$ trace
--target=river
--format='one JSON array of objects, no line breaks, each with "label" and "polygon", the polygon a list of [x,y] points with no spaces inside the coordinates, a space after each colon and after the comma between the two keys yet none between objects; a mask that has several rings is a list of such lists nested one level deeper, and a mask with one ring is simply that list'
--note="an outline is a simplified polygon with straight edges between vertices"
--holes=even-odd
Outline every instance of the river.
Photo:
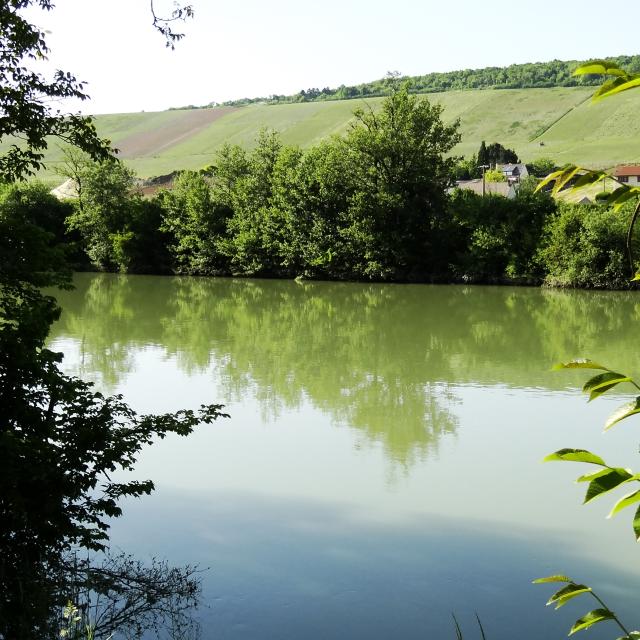
[{"label": "river", "polygon": [[[57,293],[64,313],[50,335],[50,347],[65,354],[64,371],[94,382],[105,393],[120,393],[141,412],[161,412],[223,402],[231,418],[198,428],[189,438],[169,437],[143,452],[134,476],[154,479],[157,489],[152,496],[124,503],[125,515],[112,523],[112,544],[141,558],[165,557],[174,563],[198,563],[202,568],[204,604],[199,613],[204,639],[319,639],[455,638],[451,614],[455,613],[467,638],[481,638],[474,617],[477,611],[489,640],[564,637],[572,622],[597,604],[581,597],[558,611],[543,607],[554,585],[531,585],[532,578],[561,572],[592,585],[635,629],[639,623],[635,596],[640,576],[639,553],[631,528],[632,508],[607,521],[611,496],[582,507],[585,486],[572,482],[589,468],[569,463],[540,464],[545,454],[566,446],[591,449],[616,466],[638,466],[638,423],[631,419],[602,436],[603,420],[625,397],[606,397],[588,405],[579,388],[586,373],[549,371],[555,362],[585,355],[625,372],[638,372],[635,342],[640,316],[640,300],[635,293],[567,291],[504,287],[364,284],[77,274],[75,291]],[[607,623],[588,632],[591,639],[617,637],[616,629]]]}]

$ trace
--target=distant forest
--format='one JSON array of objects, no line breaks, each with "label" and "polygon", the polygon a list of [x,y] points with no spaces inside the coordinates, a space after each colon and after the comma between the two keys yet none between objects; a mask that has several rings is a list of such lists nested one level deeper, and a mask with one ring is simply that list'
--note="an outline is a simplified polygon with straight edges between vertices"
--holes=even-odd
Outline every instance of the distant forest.
[{"label": "distant forest", "polygon": [[[420,76],[402,77],[410,82],[410,93],[431,93],[467,89],[510,89],[564,87],[601,84],[601,77],[595,76],[572,77],[572,71],[585,61],[566,61],[554,60],[549,62],[515,64],[505,67],[489,67],[481,69],[471,69],[441,73],[432,73]],[[291,95],[273,95],[266,97],[246,98],[224,102],[223,106],[239,106],[256,103],[278,104],[353,99],[389,95],[391,81],[389,77],[353,86],[342,85],[336,88],[310,88]],[[616,62],[630,73],[640,73],[640,55],[611,57],[606,59]],[[189,106],[184,108],[204,108],[214,106],[214,103],[201,107]]]}]

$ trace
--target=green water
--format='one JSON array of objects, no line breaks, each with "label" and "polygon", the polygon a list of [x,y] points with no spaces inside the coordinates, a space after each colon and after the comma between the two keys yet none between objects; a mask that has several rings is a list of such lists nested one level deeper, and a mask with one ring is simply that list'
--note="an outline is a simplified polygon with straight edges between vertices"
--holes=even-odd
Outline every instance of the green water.
[{"label": "green water", "polygon": [[[584,487],[572,483],[582,467],[539,463],[544,454],[567,445],[592,449],[619,466],[638,466],[638,425],[630,421],[603,437],[601,423],[622,398],[613,396],[588,406],[578,390],[583,374],[549,372],[553,362],[587,355],[623,370],[640,373],[633,345],[640,317],[640,298],[632,293],[569,292],[519,288],[323,283],[253,280],[139,277],[79,274],[75,291],[58,294],[64,313],[51,334],[52,348],[65,352],[65,370],[94,382],[102,390],[121,393],[138,410],[158,412],[222,401],[232,418],[199,430],[187,439],[169,438],[145,452],[135,474],[157,481],[154,496],[125,504],[125,517],[114,523],[112,538],[115,545],[144,557],[158,555],[211,568],[203,576],[205,605],[200,614],[205,638],[454,638],[450,614],[454,610],[471,637],[477,636],[472,617],[477,610],[490,638],[563,637],[572,621],[594,606],[572,602],[557,613],[544,608],[550,589],[529,584],[534,577],[560,571],[596,585],[634,625],[640,560],[627,513],[605,521],[612,500],[580,507]],[[614,628],[589,631],[592,638],[613,637]]]}]

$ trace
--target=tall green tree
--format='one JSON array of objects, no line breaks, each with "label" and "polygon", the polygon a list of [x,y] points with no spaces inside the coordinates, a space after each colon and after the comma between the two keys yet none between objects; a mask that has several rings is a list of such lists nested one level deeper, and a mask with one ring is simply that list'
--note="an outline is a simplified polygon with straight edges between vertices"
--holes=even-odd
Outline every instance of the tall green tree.
[{"label": "tall green tree", "polygon": [[135,174],[122,163],[114,159],[109,159],[99,163],[87,162],[79,178],[82,185],[82,191],[79,195],[76,211],[68,219],[68,228],[78,230],[83,237],[87,254],[94,265],[101,269],[127,271],[120,245],[130,230],[132,211],[134,207],[132,193],[135,186]]},{"label": "tall green tree", "polygon": [[438,267],[438,250],[435,230],[439,219],[445,216],[447,191],[456,159],[447,155],[460,140],[457,121],[449,125],[443,124],[441,106],[409,94],[409,86],[404,84],[385,99],[379,111],[359,109],[355,113],[355,121],[345,141],[351,155],[360,187],[350,202],[351,225],[346,233],[354,244],[360,261],[356,268],[359,275],[372,278],[409,278],[418,277]]},{"label": "tall green tree", "polygon": [[517,154],[514,150],[506,148],[501,144],[497,142],[487,145],[483,139],[480,146],[477,157],[478,166],[486,165],[486,166],[494,168],[499,164],[514,163],[518,163],[519,159]]},{"label": "tall green tree", "polygon": [[255,148],[247,158],[247,173],[236,181],[233,196],[233,213],[228,222],[228,237],[223,248],[230,260],[233,273],[247,275],[282,275],[281,234],[284,230],[278,209],[273,206],[272,200],[276,168],[281,160],[284,150],[279,134],[273,131],[262,130],[257,138]]},{"label": "tall green tree", "polygon": [[480,145],[478,152],[477,157],[478,166],[489,165],[489,160],[485,141],[483,140]]},{"label": "tall green tree", "polygon": [[351,203],[359,188],[359,180],[353,169],[353,157],[343,139],[336,138],[321,143],[300,156],[296,163],[281,163],[274,189],[274,202],[286,227],[284,233],[287,240],[282,249],[283,261],[295,274],[316,278],[346,278],[355,277],[354,266],[358,261],[348,231],[352,224]]},{"label": "tall green tree", "polygon": [[169,247],[173,260],[172,268],[176,273],[213,275],[224,271],[226,261],[219,251],[218,246],[226,231],[227,212],[224,206],[218,207],[214,201],[210,181],[202,173],[186,171],[179,175],[170,191],[163,192],[158,199],[162,209],[162,229],[170,235]]}]

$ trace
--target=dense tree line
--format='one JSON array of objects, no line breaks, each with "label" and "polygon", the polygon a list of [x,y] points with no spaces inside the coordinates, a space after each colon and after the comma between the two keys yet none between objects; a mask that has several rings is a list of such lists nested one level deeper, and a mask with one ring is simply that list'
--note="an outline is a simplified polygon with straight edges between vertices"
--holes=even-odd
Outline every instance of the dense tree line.
[{"label": "dense tree line", "polygon": [[[445,125],[441,119],[441,107],[409,95],[406,88],[398,88],[379,111],[356,110],[354,124],[345,138],[334,138],[304,153],[297,148],[284,146],[276,133],[262,131],[252,152],[227,145],[217,156],[213,165],[203,172],[184,172],[176,181],[173,190],[161,193],[151,201],[130,195],[132,177],[126,169],[109,164],[88,165],[81,178],[82,191],[68,224],[83,237],[86,253],[97,268],[117,270],[267,276],[389,280],[422,279],[440,270],[440,238],[454,160],[447,155],[459,140],[457,125]],[[110,180],[120,181],[120,187],[110,186]]]},{"label": "dense tree line", "polygon": [[[468,89],[506,89],[593,86],[600,84],[599,76],[588,76],[576,77],[571,74],[581,64],[577,61],[554,61],[510,65],[505,67],[492,67],[428,74],[407,78],[411,83],[411,93],[429,93]],[[342,85],[336,88],[307,88],[293,95],[273,95],[268,97],[246,98],[224,102],[228,106],[238,106],[260,102],[279,103],[311,102],[376,97],[389,95],[393,83],[387,77],[374,81],[351,86]],[[617,56],[610,59],[631,73],[640,72],[640,54],[631,56]]]},{"label": "dense tree line", "polygon": [[[45,274],[55,263],[52,253],[39,250],[40,230],[55,240],[60,261],[69,259],[76,268],[137,273],[250,276],[403,281],[543,282],[553,286],[625,288],[629,279],[624,248],[631,207],[615,212],[604,205],[557,203],[545,193],[534,193],[534,180],[525,181],[513,201],[498,195],[480,196],[470,191],[457,189],[447,196],[427,224],[405,222],[399,229],[382,226],[376,229],[372,216],[362,216],[361,192],[352,191],[358,208],[348,208],[351,195],[342,190],[349,158],[340,156],[339,147],[325,143],[305,154],[294,148],[283,147],[274,134],[264,134],[256,151],[250,154],[230,146],[218,157],[217,179],[204,172],[182,172],[172,191],[163,191],[148,201],[134,191],[122,194],[120,223],[105,223],[110,217],[87,198],[82,215],[95,223],[79,225],[79,201],[59,202],[42,183],[18,183],[4,187],[0,193],[0,219],[23,237],[24,243],[4,247],[5,261],[18,267],[23,260],[16,252],[45,256],[48,262],[36,267]],[[270,184],[259,194],[255,170],[268,173]],[[399,213],[389,208],[378,216],[388,221]],[[266,170],[264,164],[268,150],[277,156]],[[104,164],[91,167],[100,173],[112,169]],[[95,185],[84,186],[90,193]],[[416,233],[409,243],[411,229]]]},{"label": "dense tree line", "polygon": [[[462,162],[447,155],[458,141],[457,124],[444,125],[439,107],[409,94],[406,87],[396,89],[379,111],[359,110],[348,135],[327,140],[307,151],[284,145],[276,132],[262,131],[251,151],[227,144],[217,155],[212,165],[199,172],[180,172],[171,190],[163,190],[149,200],[136,192],[134,173],[117,161],[70,163],[80,196],[71,203],[45,205],[52,198],[38,185],[8,187],[4,202],[33,201],[57,221],[56,236],[65,240],[78,267],[134,273],[163,273],[383,281],[547,282],[561,286],[626,287],[628,275],[624,268],[624,214],[613,214],[603,206],[557,205],[548,194],[534,192],[535,179],[522,183],[515,200],[489,194],[484,198],[469,191],[451,190],[455,177],[465,166],[471,170],[476,158]],[[484,147],[507,155],[512,152],[496,143]]]}]

